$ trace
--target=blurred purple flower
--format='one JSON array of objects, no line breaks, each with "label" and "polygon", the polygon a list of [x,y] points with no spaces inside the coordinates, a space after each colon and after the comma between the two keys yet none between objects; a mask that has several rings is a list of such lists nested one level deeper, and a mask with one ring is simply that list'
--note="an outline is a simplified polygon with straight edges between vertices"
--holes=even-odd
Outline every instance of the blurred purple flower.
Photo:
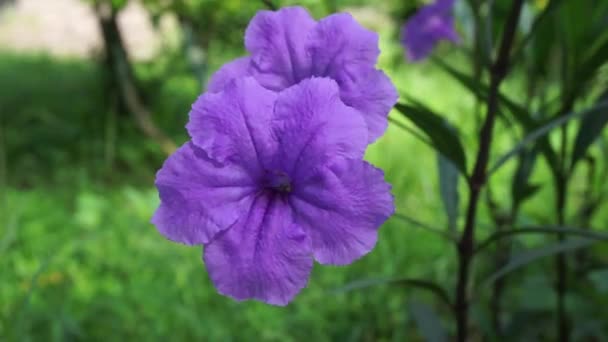
[{"label": "blurred purple flower", "polygon": [[375,68],[379,52],[377,34],[364,28],[355,21],[350,14],[342,13],[331,15],[316,22],[303,7],[287,7],[276,11],[259,11],[251,21],[245,33],[245,46],[251,55],[224,65],[211,79],[207,89],[212,92],[221,91],[231,79],[246,76],[253,76],[265,88],[275,91],[280,91],[311,77],[330,77],[339,84],[341,101],[354,108],[364,116],[369,132],[369,142],[373,141],[383,134],[387,126],[387,115],[397,100],[397,93],[390,79],[381,71]]},{"label": "blurred purple flower", "polygon": [[406,54],[409,61],[419,61],[425,58],[430,54],[437,43],[441,40],[447,40],[457,44],[460,41],[457,33],[454,28],[454,20],[452,12],[455,0],[437,0],[433,3],[425,6],[419,9],[406,23],[402,29],[402,42],[406,48]]},{"label": "blurred purple flower", "polygon": [[212,280],[219,292],[239,300],[254,299],[277,305],[285,305],[306,285],[314,260],[322,264],[347,264],[369,252],[376,244],[378,227],[394,212],[393,198],[380,170],[362,160],[367,144],[367,128],[361,116],[341,101],[338,83],[328,78],[309,78],[279,93],[263,88],[254,78],[244,77],[226,84],[220,92],[203,94],[194,104],[187,127],[192,139],[167,159],[155,179],[162,201],[152,220],[162,234],[171,240],[191,245],[204,244],[204,261]]}]

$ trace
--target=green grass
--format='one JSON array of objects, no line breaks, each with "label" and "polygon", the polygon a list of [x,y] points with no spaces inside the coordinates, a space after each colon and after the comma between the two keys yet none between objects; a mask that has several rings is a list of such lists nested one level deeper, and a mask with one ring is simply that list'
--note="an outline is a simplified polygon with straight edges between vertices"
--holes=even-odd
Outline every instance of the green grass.
[{"label": "green grass", "polygon": [[[39,340],[189,340],[234,341],[249,340],[282,341],[316,340],[389,341],[420,340],[407,308],[412,299],[430,303],[448,323],[449,310],[420,289],[393,285],[379,285],[348,292],[334,291],[356,280],[389,277],[411,277],[435,281],[451,293],[454,285],[455,256],[453,247],[432,234],[393,218],[382,227],[377,247],[370,254],[348,267],[315,266],[307,288],[285,309],[254,302],[236,302],[217,293],[210,282],[201,259],[201,248],[182,246],[165,240],[148,221],[159,201],[152,186],[153,176],[163,159],[154,143],[145,139],[122,112],[106,100],[100,86],[104,78],[92,63],[81,61],[59,61],[43,57],[0,55],[0,108],[3,128],[9,127],[5,138],[9,175],[0,241],[0,340],[18,341]],[[414,137],[391,124],[386,135],[370,148],[367,158],[383,169],[392,186],[399,212],[443,229],[447,224],[437,189],[436,154]],[[452,80],[429,65],[388,68],[399,89],[418,98],[458,125],[467,148],[470,169],[475,150],[474,99]],[[180,72],[162,80],[151,67],[141,66],[155,112],[155,119],[179,141],[183,141],[188,108],[198,91],[188,76]],[[550,263],[540,264],[531,266],[535,276],[524,280],[511,291],[511,309],[530,302],[531,293],[546,294],[520,315],[531,314],[540,326],[550,327],[551,296],[547,297],[551,274],[544,271]],[[545,167],[541,164],[533,177],[544,185],[541,193],[526,206],[522,216],[530,223],[550,222],[551,184]],[[513,163],[496,175],[495,189],[503,206],[508,207],[507,195]],[[502,126],[498,129],[496,150],[507,151],[512,135]],[[480,301],[475,309],[478,324],[484,328],[487,317],[486,303]],[[381,62],[388,67],[401,52],[389,45]],[[491,232],[485,208],[481,214],[480,235]],[[478,277],[488,273],[490,263],[479,263]],[[595,223],[606,223],[607,213],[600,214]],[[590,299],[580,295],[572,301],[585,303]],[[466,200],[462,181],[461,206]],[[527,243],[542,243],[542,239],[531,239]]]},{"label": "green grass", "polygon": [[[355,280],[397,276],[422,277],[446,282],[452,262],[441,256],[452,252],[447,245],[428,233],[391,219],[382,229],[377,248],[368,256],[348,267],[315,267],[308,286],[289,307],[282,309],[254,302],[237,303],[218,294],[210,283],[201,260],[201,248],[186,247],[166,241],[148,221],[158,202],[156,191],[151,186],[154,173],[162,160],[151,143],[130,126],[129,118],[112,112],[99,89],[100,73],[93,65],[79,61],[55,61],[45,57],[9,56],[0,57],[0,75],[20,80],[17,84],[0,84],[0,88],[12,90],[0,97],[0,105],[20,114],[4,122],[5,127],[19,127],[7,136],[10,187],[7,193],[6,231],[2,234],[0,300],[0,335],[12,340],[62,340],[72,338],[89,340],[142,338],[155,340],[169,337],[177,339],[241,340],[256,337],[266,340],[287,341],[307,338],[369,340],[380,338],[398,340],[413,335],[405,304],[412,290],[394,286],[380,286],[339,294],[333,291]],[[414,212],[422,220],[442,211],[437,205],[433,154],[411,137],[391,126],[388,134],[370,150],[369,158],[386,171],[387,180],[392,183],[400,210]],[[170,115],[185,123],[188,105],[195,95],[175,101],[171,89],[178,89],[184,76],[177,75],[161,87],[162,105],[155,105],[165,116],[157,117],[161,123]],[[106,169],[106,124],[111,115],[117,115],[116,155],[110,170]],[[418,168],[405,172],[402,167],[416,150]],[[38,122],[39,118],[48,118],[49,122]],[[446,221],[440,214],[437,223]],[[72,125],[73,133],[65,132]]]}]

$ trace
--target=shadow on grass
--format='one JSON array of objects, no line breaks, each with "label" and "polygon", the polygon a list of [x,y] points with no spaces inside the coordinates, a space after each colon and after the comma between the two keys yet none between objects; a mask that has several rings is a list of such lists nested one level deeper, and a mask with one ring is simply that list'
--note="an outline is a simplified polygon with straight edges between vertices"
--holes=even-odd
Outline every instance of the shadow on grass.
[{"label": "shadow on grass", "polygon": [[[135,128],[130,115],[120,107],[107,86],[107,77],[100,64],[93,60],[62,60],[40,55],[19,55],[2,53],[0,57],[0,101],[1,123],[6,133],[4,139],[7,159],[9,184],[25,188],[41,184],[71,182],[77,177],[91,178],[95,180],[120,181],[127,177],[132,182],[150,184],[155,171],[164,157],[158,148]],[[156,113],[162,113],[154,118],[180,140],[191,100],[197,93],[187,76],[166,77],[143,65],[143,86]]]}]

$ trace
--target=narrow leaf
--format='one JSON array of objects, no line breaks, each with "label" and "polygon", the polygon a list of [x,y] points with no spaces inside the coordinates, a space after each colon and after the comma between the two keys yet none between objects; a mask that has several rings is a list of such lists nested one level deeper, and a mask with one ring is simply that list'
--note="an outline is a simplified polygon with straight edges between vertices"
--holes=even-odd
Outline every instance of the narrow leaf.
[{"label": "narrow leaf", "polygon": [[534,194],[540,187],[529,183],[530,176],[533,170],[536,160],[537,154],[536,149],[524,150],[520,153],[519,162],[512,182],[511,193],[513,203],[512,204],[513,208],[518,208],[522,202]]},{"label": "narrow leaf", "polygon": [[478,253],[492,244],[505,238],[509,238],[515,235],[530,234],[559,234],[583,237],[600,241],[608,241],[608,233],[600,232],[589,229],[557,226],[545,226],[543,227],[525,227],[517,229],[505,230],[499,231],[491,235],[482,242],[478,244],[477,248],[475,249],[475,253]]},{"label": "narrow leaf", "polygon": [[456,235],[439,228],[433,227],[418,220],[405,215],[396,212],[393,216],[395,218],[408,223],[413,226],[439,235],[447,240],[454,242],[457,241]]},{"label": "narrow leaf", "polygon": [[417,326],[420,333],[426,342],[443,342],[448,341],[447,333],[440,319],[431,306],[418,301],[412,301],[409,305],[409,310]]},{"label": "narrow leaf", "polygon": [[395,107],[399,112],[407,118],[423,132],[428,136],[431,141],[434,148],[453,163],[461,173],[466,174],[466,158],[465,153],[458,135],[451,127],[444,118],[427,109],[401,103],[398,103]]},{"label": "narrow leaf", "polygon": [[[499,92],[499,115],[505,120],[504,109],[508,110],[516,121],[518,121],[528,132],[534,130],[541,125],[538,121],[534,119],[526,108],[512,100],[503,94]],[[440,60],[436,58],[432,60],[451,76],[479,98],[486,99],[488,92],[488,86],[482,83],[476,81],[471,77],[457,70]],[[558,165],[557,157],[546,137],[541,137],[538,142],[540,150],[554,173],[556,172]]]},{"label": "narrow leaf", "polygon": [[[585,116],[597,111],[608,108],[608,98],[606,101],[598,102],[594,107],[578,112],[573,112],[552,120],[532,131],[512,149],[499,158],[497,162],[489,169],[488,174],[489,175],[497,171],[504,163],[517,154],[528,145],[538,140],[546,139],[546,136],[554,129],[565,124],[576,117]],[[541,145],[538,147],[542,149]]]},{"label": "narrow leaf", "polygon": [[[585,155],[588,149],[601,134],[603,129],[608,123],[608,109],[605,107],[597,107],[593,110],[581,120],[581,124],[574,143],[573,154],[571,168],[574,168],[577,162],[581,160]],[[608,102],[608,91],[606,91],[599,99],[598,103],[604,102]]]},{"label": "narrow leaf", "polygon": [[[454,68],[450,65],[435,57],[433,61],[449,75],[474,94],[480,99],[485,100],[489,91],[489,87],[485,84],[476,80],[472,77]],[[499,96],[501,107],[509,110],[515,119],[516,119],[527,128],[535,126],[536,122],[531,116],[529,112],[522,106],[511,100],[501,93],[499,93]]]},{"label": "narrow leaf", "polygon": [[439,299],[449,307],[452,305],[448,294],[443,288],[431,281],[420,279],[401,277],[377,277],[379,278],[362,279],[351,282],[342,287],[332,290],[331,293],[335,294],[339,294],[352,291],[380,285],[403,285],[426,290],[436,295],[438,299]]},{"label": "narrow leaf", "polygon": [[586,42],[591,41],[595,43],[589,47],[590,48],[582,49],[585,52],[580,63],[574,71],[573,80],[573,89],[574,95],[580,95],[580,92],[586,90],[586,85],[594,79],[598,73],[600,68],[606,63],[606,56],[608,56],[608,33],[606,25],[593,32],[589,32],[586,36],[590,39],[580,39]]},{"label": "narrow leaf", "polygon": [[[512,56],[511,60],[518,61],[522,59],[527,45],[532,41],[543,43],[548,40],[546,35],[547,31],[542,29],[550,28],[549,33],[552,33],[554,23],[550,20],[553,17],[549,16],[553,14],[555,9],[559,8],[563,0],[554,0],[549,2],[548,6],[539,14],[535,18],[530,30],[520,42]],[[550,50],[547,47],[543,46],[543,52]],[[546,53],[542,53],[542,55],[546,55]],[[535,45],[534,48],[538,48]]]},{"label": "narrow leaf", "polygon": [[438,153],[437,156],[438,162],[439,184],[441,197],[448,221],[448,228],[451,234],[455,235],[459,211],[459,195],[458,188],[459,174],[458,170],[451,161],[443,156],[442,154]]},{"label": "narrow leaf", "polygon": [[556,254],[570,252],[582,248],[590,246],[598,242],[600,240],[590,239],[570,239],[561,242],[526,251],[513,257],[506,265],[488,277],[483,283],[486,287],[497,280],[514,271],[529,264],[534,261],[543,258],[555,255]]}]

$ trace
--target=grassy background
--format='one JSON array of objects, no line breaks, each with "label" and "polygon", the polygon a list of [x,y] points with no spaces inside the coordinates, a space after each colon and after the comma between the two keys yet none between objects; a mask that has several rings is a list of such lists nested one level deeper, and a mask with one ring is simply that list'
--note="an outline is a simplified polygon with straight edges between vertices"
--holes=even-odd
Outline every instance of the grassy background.
[{"label": "grassy background", "polygon": [[[306,339],[388,341],[421,340],[408,308],[412,302],[430,303],[450,328],[449,309],[423,291],[410,287],[383,284],[346,292],[339,289],[357,280],[390,277],[411,277],[435,281],[451,293],[454,286],[455,254],[452,246],[435,235],[392,217],[381,229],[378,245],[369,255],[347,267],[315,266],[307,288],[286,309],[253,302],[237,303],[216,293],[201,262],[201,249],[167,242],[148,221],[159,202],[152,181],[164,158],[155,143],[145,138],[134,126],[131,119],[103,93],[104,76],[94,60],[60,60],[45,56],[17,55],[0,52],[0,102],[4,191],[0,191],[0,223],[4,227],[0,239],[0,340],[185,340],[190,339],[223,341],[238,340],[293,341]],[[397,201],[398,212],[443,229],[447,222],[439,196],[435,152],[392,123],[385,136],[369,149],[367,158],[385,171]],[[384,35],[382,65],[402,93],[420,99],[458,125],[468,150],[469,166],[476,149],[474,98],[431,64],[403,65],[400,48],[393,39],[394,31]],[[198,86],[192,77],[168,58],[136,66],[157,123],[179,142],[186,140],[184,127],[190,105],[198,94]],[[512,331],[552,327],[552,281],[548,261],[532,264],[526,274],[516,272],[506,306],[516,311],[512,318]],[[579,329],[603,329],[601,315],[607,313],[598,303],[608,304],[605,294],[608,289],[605,275],[592,274],[585,284],[597,287],[597,292],[571,295],[568,300],[581,314]],[[541,224],[551,222],[553,195],[546,168],[541,163],[532,177],[544,186],[539,194],[524,207],[521,222]],[[512,162],[499,173],[492,186],[501,204],[508,208],[507,192],[513,167]],[[479,331],[489,330],[485,287],[474,292],[480,299],[473,311]],[[513,133],[501,125],[497,130],[496,155],[513,145]],[[491,226],[485,207],[481,211],[480,236],[489,234]],[[513,98],[520,96],[517,75],[505,87]],[[212,70],[228,58],[219,48],[212,55]],[[490,263],[479,262],[476,272],[479,279],[491,272]],[[462,56],[455,52],[445,56],[451,63],[465,67]],[[543,243],[541,238],[525,238],[517,248]],[[608,223],[608,213],[604,209],[595,219],[596,224]],[[523,327],[517,324],[532,319],[537,323]],[[466,200],[463,183],[460,204]],[[399,121],[398,113],[390,114]]]}]

